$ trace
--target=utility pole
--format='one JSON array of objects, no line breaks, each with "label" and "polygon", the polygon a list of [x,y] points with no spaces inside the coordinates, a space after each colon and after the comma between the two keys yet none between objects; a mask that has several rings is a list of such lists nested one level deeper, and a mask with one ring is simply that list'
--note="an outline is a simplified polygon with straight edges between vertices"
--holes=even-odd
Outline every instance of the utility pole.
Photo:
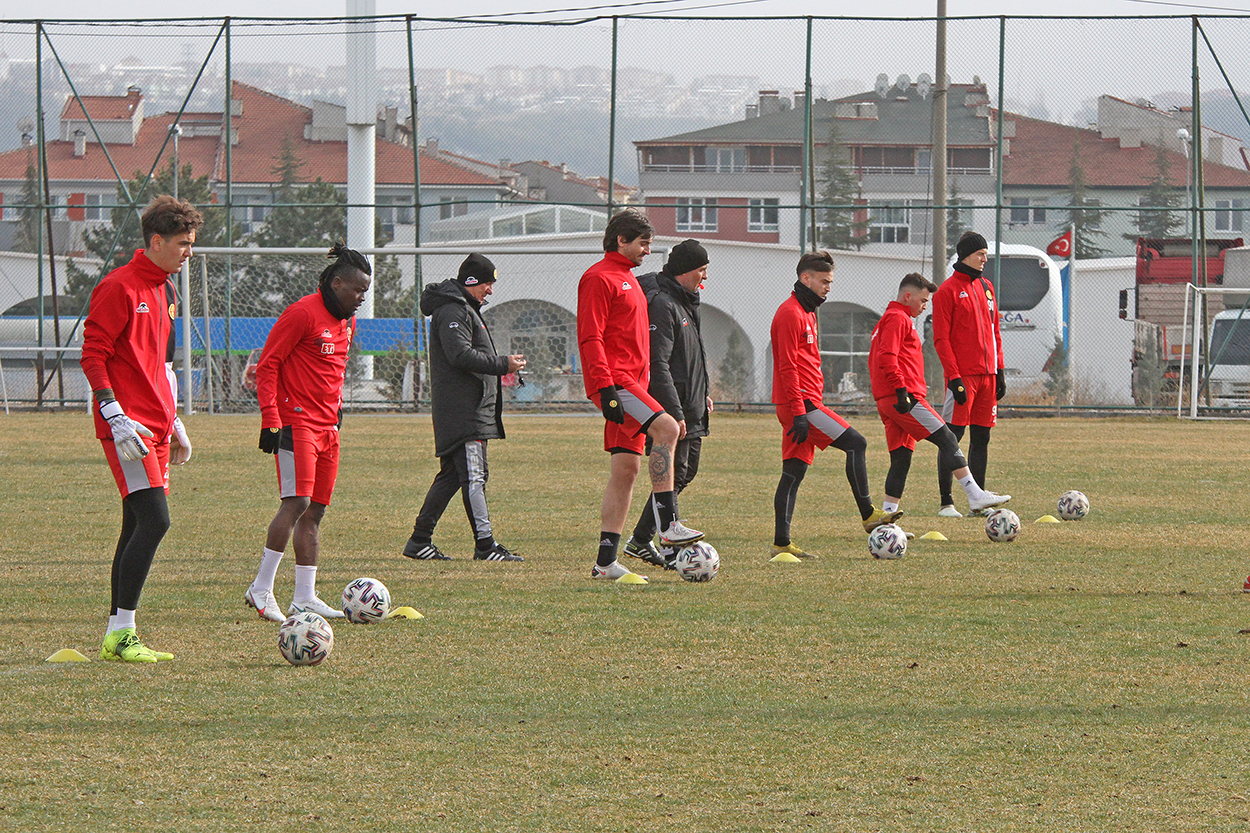
[{"label": "utility pole", "polygon": [[944,206],[948,198],[947,177],[947,102],[946,41],[947,35],[946,0],[937,0],[937,15],[936,56],[933,109],[933,145],[932,154],[933,176],[933,195],[932,262],[934,283],[939,283],[945,278],[946,248],[946,210]]}]

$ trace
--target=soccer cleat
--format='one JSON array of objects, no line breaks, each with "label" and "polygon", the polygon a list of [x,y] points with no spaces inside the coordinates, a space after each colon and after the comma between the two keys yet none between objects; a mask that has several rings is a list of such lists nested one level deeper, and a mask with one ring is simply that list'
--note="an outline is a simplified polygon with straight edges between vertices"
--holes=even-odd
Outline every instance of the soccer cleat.
[{"label": "soccer cleat", "polygon": [[503,545],[496,542],[490,550],[482,551],[475,550],[474,560],[489,561],[523,562],[524,558],[517,554],[510,551]]},{"label": "soccer cleat", "polygon": [[334,609],[319,598],[315,596],[310,600],[300,601],[293,601],[287,610],[288,616],[293,616],[299,613],[306,612],[316,613],[326,619],[346,618],[343,611]]},{"label": "soccer cleat", "polygon": [[674,567],[667,567],[666,559],[650,541],[640,543],[631,537],[624,549],[625,555],[641,560],[650,565],[663,568],[674,569]]},{"label": "soccer cleat", "polygon": [[452,560],[451,557],[441,552],[437,546],[430,542],[419,543],[410,539],[405,546],[403,551],[403,555],[414,560],[432,560],[441,561]]},{"label": "soccer cleat", "polygon": [[[156,654],[145,646],[139,639],[134,628],[125,628],[110,632],[104,637],[100,655],[102,660],[131,662],[154,663],[158,661]],[[171,660],[173,655],[168,655]]]},{"label": "soccer cleat", "polygon": [[256,610],[259,618],[275,622],[283,622],[285,618],[282,614],[281,609],[271,590],[263,591],[257,591],[252,585],[245,593],[245,601],[248,606]]},{"label": "soccer cleat", "polygon": [[702,532],[686,527],[680,520],[674,519],[666,530],[660,533],[659,538],[660,544],[666,547],[679,547],[702,540],[705,536]]},{"label": "soccer cleat", "polygon": [[893,512],[889,512],[873,507],[872,513],[868,518],[863,520],[862,523],[865,532],[871,532],[879,526],[886,524],[896,523],[899,518],[904,514],[902,510],[897,510]]},{"label": "soccer cleat", "polygon": [[984,492],[982,497],[975,501],[969,500],[970,509],[973,513],[984,514],[986,510],[1008,503],[1011,499],[1011,495],[1001,495],[990,492]]},{"label": "soccer cleat", "polygon": [[[614,561],[606,566],[595,565],[592,569],[591,575],[592,579],[602,579],[615,580],[632,573],[618,561]],[[647,576],[639,576],[645,580]]]},{"label": "soccer cleat", "polygon": [[1243,592],[1250,592],[1250,577],[1248,577],[1243,585]]},{"label": "soccer cleat", "polygon": [[937,514],[939,517],[952,518],[959,518],[963,517],[963,513],[959,512],[955,506],[951,505],[943,505],[939,510]]},{"label": "soccer cleat", "polygon": [[782,546],[772,545],[772,552],[774,557],[782,553],[787,553],[801,559],[809,559],[818,558],[817,554],[805,551],[800,547],[793,543]]}]

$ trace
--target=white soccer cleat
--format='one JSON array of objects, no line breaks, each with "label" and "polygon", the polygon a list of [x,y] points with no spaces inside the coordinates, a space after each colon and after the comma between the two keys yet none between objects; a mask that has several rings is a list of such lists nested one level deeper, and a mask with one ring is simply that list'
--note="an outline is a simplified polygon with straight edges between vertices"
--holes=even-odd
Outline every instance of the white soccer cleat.
[{"label": "white soccer cleat", "polygon": [[315,613],[326,619],[345,618],[343,611],[334,609],[319,598],[315,596],[311,600],[301,601],[293,601],[287,611],[289,617],[303,612]]},{"label": "white soccer cleat", "polygon": [[975,514],[982,513],[986,510],[1008,503],[1011,499],[1011,495],[1001,495],[990,492],[984,492],[981,498],[977,500],[969,500],[970,511]]},{"label": "white soccer cleat", "polygon": [[[591,575],[592,579],[600,579],[615,580],[627,575],[631,575],[632,571],[621,565],[619,561],[615,561],[606,566],[599,566],[597,563],[592,569]],[[640,576],[641,578],[646,579],[646,576]]]},{"label": "white soccer cleat", "polygon": [[659,539],[662,546],[677,548],[696,542],[704,538],[704,533],[687,527],[678,519],[674,519],[668,528],[659,534]]},{"label": "white soccer cleat", "polygon": [[939,510],[937,514],[939,517],[952,518],[959,518],[963,517],[963,513],[959,512],[955,506],[951,505],[943,505]]},{"label": "white soccer cleat", "polygon": [[258,591],[250,585],[245,594],[245,601],[247,605],[255,610],[260,618],[280,623],[286,620],[271,590],[263,591]]}]

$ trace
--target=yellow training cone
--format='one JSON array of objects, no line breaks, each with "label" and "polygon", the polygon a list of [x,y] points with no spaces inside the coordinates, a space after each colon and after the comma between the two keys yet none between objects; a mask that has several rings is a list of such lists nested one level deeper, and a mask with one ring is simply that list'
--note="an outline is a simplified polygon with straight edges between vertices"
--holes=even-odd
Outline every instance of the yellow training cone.
[{"label": "yellow training cone", "polygon": [[800,559],[791,553],[787,552],[781,552],[771,558],[769,563],[799,563]]},{"label": "yellow training cone", "polygon": [[950,539],[939,531],[934,530],[919,536],[919,540],[927,540],[946,541]]},{"label": "yellow training cone", "polygon": [[46,659],[46,662],[54,662],[58,663],[65,662],[90,662],[89,658],[85,656],[77,650],[69,648],[64,648],[57,651]]},{"label": "yellow training cone", "polygon": [[403,606],[391,609],[386,618],[419,619],[425,618],[422,614],[411,607],[407,606]]},{"label": "yellow training cone", "polygon": [[648,583],[646,578],[640,575],[632,573],[626,573],[615,580],[615,583],[619,584],[638,585],[645,585]]},{"label": "yellow training cone", "polygon": [[1046,514],[1036,520],[1035,523],[1060,523],[1060,521],[1052,515]]}]

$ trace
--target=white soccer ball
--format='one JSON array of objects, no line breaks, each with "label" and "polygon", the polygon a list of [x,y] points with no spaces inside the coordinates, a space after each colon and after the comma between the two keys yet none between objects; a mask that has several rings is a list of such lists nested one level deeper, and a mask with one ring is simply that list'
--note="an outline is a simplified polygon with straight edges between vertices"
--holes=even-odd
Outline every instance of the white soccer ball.
[{"label": "white soccer ball", "polygon": [[716,577],[719,567],[719,554],[713,546],[704,541],[699,541],[682,548],[678,553],[676,559],[676,571],[681,578],[690,582],[705,582],[710,581]]},{"label": "white soccer ball", "polygon": [[1088,498],[1081,491],[1071,490],[1061,495],[1057,505],[1058,513],[1061,519],[1067,521],[1074,521],[1083,519],[1089,513],[1090,505]]},{"label": "white soccer ball", "polygon": [[306,611],[295,614],[284,621],[278,629],[278,647],[284,658],[294,666],[310,666],[319,664],[329,656],[333,649],[334,637],[332,629],[327,621],[318,614]]},{"label": "white soccer ball", "polygon": [[991,540],[997,542],[1009,542],[1015,540],[1022,528],[1018,517],[1013,511],[1003,508],[994,509],[986,518],[985,523],[986,534]]},{"label": "white soccer ball", "polygon": [[907,545],[906,533],[896,524],[883,524],[872,530],[868,538],[868,548],[873,557],[879,559],[895,559],[900,558],[906,553]]},{"label": "white soccer ball", "polygon": [[354,580],[347,585],[342,594],[342,609],[347,620],[356,624],[368,624],[380,621],[389,614],[391,606],[391,597],[385,585],[375,578],[362,577]]}]

